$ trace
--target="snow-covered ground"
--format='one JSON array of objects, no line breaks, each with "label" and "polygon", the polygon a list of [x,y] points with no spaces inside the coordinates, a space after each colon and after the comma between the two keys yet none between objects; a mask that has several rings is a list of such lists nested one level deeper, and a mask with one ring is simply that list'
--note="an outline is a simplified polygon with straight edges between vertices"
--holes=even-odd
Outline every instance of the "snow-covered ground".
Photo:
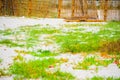
[{"label": "snow-covered ground", "polygon": [[[107,67],[102,67],[102,68],[100,67],[97,73],[93,70],[77,70],[73,69],[73,65],[74,65],[81,61],[82,59],[83,61],[83,56],[78,54],[71,54],[67,53],[69,54],[62,54],[55,57],[55,58],[59,59],[64,58],[62,59],[66,59],[69,61],[60,65],[60,70],[66,72],[68,72],[75,76],[78,79],[76,80],[81,80],[86,78],[88,77],[90,78],[94,76],[109,77],[120,77],[120,70],[116,64],[111,64]],[[58,25],[69,24],[78,24],[75,22],[65,22],[64,19],[57,19],[41,18],[33,19],[22,17],[0,17],[0,30],[2,30],[10,28],[12,29],[15,28],[22,26],[31,25],[35,25],[39,24],[44,25],[48,24],[54,27],[61,27]],[[13,62],[13,58],[18,55],[15,51],[15,49],[13,48],[9,48],[4,46],[0,46],[0,58],[3,60],[1,64],[0,62],[0,68],[8,68]],[[83,29],[87,29],[84,31],[95,31],[93,32],[99,31],[99,28],[98,27],[94,28],[86,27]],[[1,77],[0,80],[12,80],[12,78],[10,77]],[[30,55],[25,55],[27,56],[23,56],[27,59],[28,58],[30,59],[35,58]],[[82,23],[89,24],[89,22],[80,22]],[[105,24],[105,22],[102,22],[102,24]],[[93,24],[94,24],[94,22],[90,23]],[[51,47],[50,48],[51,50]]]},{"label": "snow-covered ground", "polygon": [[[52,27],[60,27],[57,25],[68,24],[74,24],[72,23],[76,24],[79,22],[65,22],[64,19],[52,18],[36,18],[36,19],[21,17],[0,17],[0,30],[2,30],[10,28],[12,29],[15,28],[22,26],[31,25],[35,25],[39,24],[44,25],[48,24],[52,26],[50,27],[54,26]],[[81,24],[84,23],[82,24],[86,23],[84,24],[90,24],[88,23],[93,24],[97,23],[104,24],[105,24],[105,22],[80,22]]]},{"label": "snow-covered ground", "polygon": [[50,18],[52,19],[46,18],[41,18],[33,19],[22,17],[0,17],[0,29],[14,28],[21,27],[19,26],[33,25],[41,24],[44,25],[48,24],[51,25],[56,25],[65,23],[63,19],[58,19]]}]

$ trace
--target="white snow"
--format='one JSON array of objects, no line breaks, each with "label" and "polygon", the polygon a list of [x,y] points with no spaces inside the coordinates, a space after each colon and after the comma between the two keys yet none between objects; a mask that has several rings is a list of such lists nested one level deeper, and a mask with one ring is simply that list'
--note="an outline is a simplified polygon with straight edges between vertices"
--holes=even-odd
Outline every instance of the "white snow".
[{"label": "white snow", "polygon": [[107,78],[108,77],[114,77],[119,78],[120,76],[120,70],[116,64],[110,64],[108,67],[104,68],[103,69],[98,71],[97,75],[102,76],[103,78],[103,76]]},{"label": "white snow", "polygon": [[2,62],[0,64],[0,68],[8,68],[13,62],[13,57],[17,56],[17,52],[16,54],[13,49],[3,46],[1,47],[0,48],[0,57],[2,60]]},{"label": "white snow", "polygon": [[104,22],[65,22],[64,19],[52,18],[38,18],[34,19],[32,18],[18,17],[6,17],[2,16],[4,17],[0,17],[0,30],[2,30],[6,29],[11,28],[11,29],[16,28],[21,26],[34,25],[40,24],[45,26],[46,24],[52,26],[50,27],[55,27],[56,28],[61,27],[58,25],[69,24],[79,24],[77,23],[84,24],[107,24]]},{"label": "white snow", "polygon": [[22,26],[31,25],[35,25],[40,24],[44,25],[48,24],[54,27],[59,24],[61,24],[65,23],[63,19],[47,18],[41,18],[33,19],[22,17],[0,17],[0,30],[8,29],[9,28],[13,28],[11,29],[16,28]]},{"label": "white snow", "polygon": [[[99,76],[107,78],[110,77],[119,78],[120,76],[120,70],[116,64],[109,64],[108,67],[98,66],[98,71],[95,71],[96,67],[95,65],[91,66],[91,69],[89,70],[84,70],[74,69],[74,65],[77,64],[77,63],[82,61],[84,57],[83,57],[79,54],[73,54],[75,55],[71,54],[67,53],[68,54],[61,54],[55,58],[59,59],[63,58],[64,59],[68,59],[68,62],[66,62],[60,65],[60,69],[61,71],[70,73],[78,79],[76,80],[85,80],[87,78],[91,78],[95,76]],[[93,56],[94,55],[89,55],[89,57]]]},{"label": "white snow", "polygon": [[79,26],[79,28],[85,29],[81,32],[89,32],[96,33],[100,31],[100,27],[92,26],[86,26],[82,27],[84,26]]},{"label": "white snow", "polygon": [[[55,58],[59,59],[63,58],[64,59],[68,59],[68,61],[64,63],[63,62],[60,66],[60,70],[64,72],[68,72],[75,76],[78,79],[76,80],[81,80],[86,78],[90,78],[97,75],[97,76],[108,77],[120,77],[120,70],[116,64],[111,64],[107,67],[99,66],[98,68],[98,72],[96,72],[93,70],[79,70],[73,69],[74,65],[75,65],[79,62],[83,60],[84,57],[79,54],[73,54],[67,53],[65,54],[61,54],[55,57]],[[15,28],[22,26],[31,25],[41,24],[44,25],[48,24],[52,26],[50,27],[55,27],[59,29],[60,25],[67,24],[79,24],[76,22],[69,22],[69,23],[64,21],[63,19],[58,19],[50,18],[52,19],[46,18],[41,18],[33,19],[22,17],[0,17],[0,30],[2,30],[10,28],[12,29]],[[13,62],[13,57],[17,56],[18,55],[15,51],[14,52],[15,48],[10,48],[3,46],[1,46],[0,49],[0,58],[4,60],[0,63],[0,68],[8,68]],[[40,46],[35,46],[35,49],[52,50],[52,51],[57,49],[58,48],[56,44],[52,45],[52,44],[46,46],[44,42],[39,45]],[[100,28],[98,27],[91,27],[87,26],[83,27],[80,26],[79,28],[83,28],[86,29],[82,31],[87,32],[91,32],[95,33],[100,31]],[[26,60],[33,59],[35,58],[31,55],[23,55]],[[1,77],[0,80],[12,80],[12,78],[10,77]],[[48,36],[50,35],[44,35],[39,39],[43,40]],[[80,23],[83,24],[89,24],[89,22],[82,22],[84,23]],[[14,37],[11,36],[9,37],[6,38],[13,39],[14,39]],[[25,38],[24,34],[21,39],[24,39]],[[1,36],[0,37],[1,38],[5,38],[7,37]],[[95,68],[95,66],[91,66],[91,68]],[[91,24],[95,24],[93,21]],[[67,29],[63,30],[66,31],[67,31]],[[102,23],[100,24],[104,24],[106,23]],[[101,36],[102,38],[102,35]],[[20,49],[21,51],[21,48]]]}]

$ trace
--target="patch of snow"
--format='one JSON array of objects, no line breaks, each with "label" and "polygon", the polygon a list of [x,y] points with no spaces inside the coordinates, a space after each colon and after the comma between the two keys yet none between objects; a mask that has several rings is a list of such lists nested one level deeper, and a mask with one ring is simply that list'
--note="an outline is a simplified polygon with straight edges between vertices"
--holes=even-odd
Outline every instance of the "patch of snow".
[{"label": "patch of snow", "polygon": [[38,18],[34,19],[30,18],[27,18],[23,17],[25,18],[21,17],[6,17],[2,16],[4,17],[0,17],[0,30],[3,30],[11,28],[11,29],[16,28],[22,26],[33,25],[37,25],[38,24],[48,27],[45,25],[50,25],[52,27],[58,28],[59,30],[59,27],[63,27],[59,25],[68,24],[79,24],[77,23],[84,24],[107,24],[104,22],[65,22],[64,19],[54,18]]},{"label": "patch of snow", "polygon": [[61,64],[60,67],[60,71],[65,72],[72,72],[73,70],[72,66],[73,67],[72,65],[68,63],[63,63],[65,64]]},{"label": "patch of snow", "polygon": [[13,49],[3,46],[1,47],[0,48],[0,57],[2,60],[2,62],[0,64],[0,68],[8,68],[13,62],[13,57],[17,56],[17,55],[14,51]]},{"label": "patch of snow", "polygon": [[47,44],[46,42],[42,42],[36,46],[35,46],[30,50],[34,50],[32,49],[37,50],[45,50],[54,51],[58,50],[59,46],[55,43],[51,44]]},{"label": "patch of snow", "polygon": [[[77,80],[85,80],[87,78],[91,78],[95,76],[99,76],[104,77],[106,78],[111,77],[117,78],[120,77],[120,70],[116,64],[111,64],[107,66],[109,67],[98,66],[98,70],[97,72],[96,69],[97,66],[94,65],[90,66],[90,70],[77,70],[72,68],[74,68],[74,64],[75,65],[79,62],[83,60],[83,57],[78,54],[72,55],[74,54],[61,54],[55,57],[58,59],[62,59],[60,58],[67,59],[68,59],[68,62],[66,62],[60,65],[60,69],[61,71],[70,73],[74,76],[75,76]],[[88,55],[88,57],[95,57],[92,55]]]},{"label": "patch of snow", "polygon": [[39,40],[45,40],[46,38],[52,36],[49,34],[42,34],[41,36],[40,34]]},{"label": "patch of snow", "polygon": [[2,76],[4,77],[0,77],[0,80],[13,80],[13,76]]},{"label": "patch of snow", "polygon": [[100,31],[100,27],[92,26],[93,27],[89,26],[86,26],[82,27],[84,26],[80,26],[78,27],[85,30],[82,30],[82,32],[89,32],[96,33]]},{"label": "patch of snow", "polygon": [[64,59],[68,59],[68,63],[76,64],[84,59],[83,58],[80,54],[73,54],[75,55],[67,53],[65,54],[61,54],[55,57],[55,58],[59,59],[63,58]]},{"label": "patch of snow", "polygon": [[87,78],[91,78],[95,76],[96,75],[94,71],[92,70],[75,70],[71,72],[69,72],[77,78],[77,80],[85,80]]},{"label": "patch of snow", "polygon": [[120,76],[120,70],[116,64],[110,64],[109,66],[98,71],[97,75],[100,76],[108,78],[106,77],[112,77],[119,78]]},{"label": "patch of snow", "polygon": [[12,29],[15,28],[22,26],[31,25],[35,25],[39,24],[46,25],[46,24],[51,25],[51,28],[53,26],[54,27],[60,24],[64,24],[65,23],[63,19],[49,18],[44,18],[32,19],[28,18],[16,17],[0,17],[0,30],[4,30],[10,28]]}]

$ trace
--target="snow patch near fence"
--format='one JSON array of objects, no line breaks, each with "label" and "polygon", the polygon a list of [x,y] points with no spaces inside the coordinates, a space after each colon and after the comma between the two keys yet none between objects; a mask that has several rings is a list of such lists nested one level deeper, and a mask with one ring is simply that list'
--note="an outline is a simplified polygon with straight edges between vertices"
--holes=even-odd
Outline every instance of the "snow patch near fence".
[{"label": "snow patch near fence", "polygon": [[48,24],[52,26],[55,26],[56,25],[65,23],[63,19],[49,18],[40,18],[34,19],[22,17],[0,17],[0,30],[5,30],[3,29],[12,28],[10,29],[16,28],[21,26],[32,25],[43,24],[41,25]]}]

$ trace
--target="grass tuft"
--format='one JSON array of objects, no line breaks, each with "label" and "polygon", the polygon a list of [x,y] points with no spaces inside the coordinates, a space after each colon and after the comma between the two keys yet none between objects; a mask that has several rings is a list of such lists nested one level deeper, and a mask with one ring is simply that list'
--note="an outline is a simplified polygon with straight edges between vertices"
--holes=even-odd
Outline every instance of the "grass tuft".
[{"label": "grass tuft", "polygon": [[8,39],[3,39],[5,40],[0,40],[0,44],[2,44],[6,45],[10,47],[15,47],[19,46],[20,47],[24,47],[24,45],[23,44],[19,44],[12,41]]},{"label": "grass tuft", "polygon": [[119,40],[110,42],[106,42],[105,45],[104,43],[100,49],[101,52],[107,52],[105,53],[115,54],[119,55],[120,51],[120,38]]},{"label": "grass tuft", "polygon": [[16,62],[11,66],[9,70],[10,70],[11,73],[16,75],[17,77],[17,74],[19,78],[28,79],[32,78],[33,79],[51,80],[65,80],[67,78],[68,80],[72,79],[71,80],[75,78],[70,74],[68,73],[59,72],[61,71],[56,71],[52,73],[48,71],[45,70],[50,68],[50,66],[54,66],[52,67],[55,68],[57,62],[58,64],[60,61],[53,58],[48,58],[50,59],[37,60],[33,60],[26,62]]},{"label": "grass tuft", "polygon": [[[85,58],[82,62],[78,63],[78,65],[74,68],[78,69],[82,69],[86,70],[90,69],[90,66],[94,66],[92,65],[97,66],[107,66],[112,63],[113,63],[113,59],[107,60],[100,60],[95,57],[89,57]],[[97,70],[97,67],[96,68]]]},{"label": "grass tuft", "polygon": [[31,51],[33,52],[27,52],[30,54],[34,56],[40,57],[44,57],[57,56],[58,54],[59,53],[55,53],[48,50],[38,50],[37,52]]}]

